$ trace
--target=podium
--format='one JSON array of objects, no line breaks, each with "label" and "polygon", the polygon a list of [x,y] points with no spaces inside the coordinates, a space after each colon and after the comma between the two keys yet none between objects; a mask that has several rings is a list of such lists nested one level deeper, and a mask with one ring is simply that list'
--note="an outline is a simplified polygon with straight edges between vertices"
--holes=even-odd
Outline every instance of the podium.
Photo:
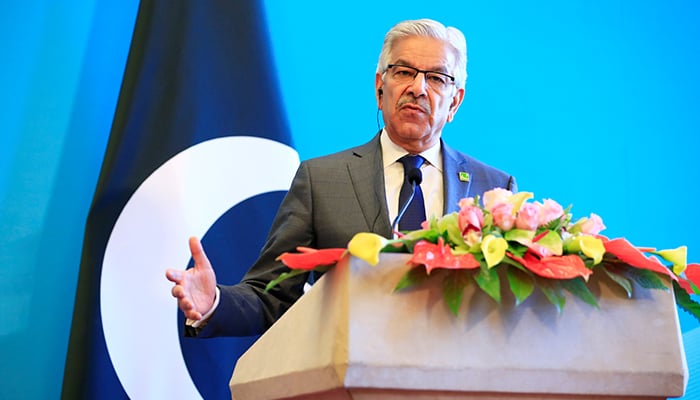
[{"label": "podium", "polygon": [[239,359],[230,382],[231,395],[237,400],[260,399],[519,399],[663,399],[682,396],[687,384],[688,374],[674,297],[671,291],[649,290],[635,287],[633,300],[612,283],[592,277],[588,286],[598,299],[600,309],[588,305],[569,294],[562,314],[537,290],[522,304],[515,306],[509,291],[502,288],[503,298],[500,305],[473,285],[467,288],[459,315],[455,317],[443,302],[439,283],[396,292],[392,290],[408,268],[406,254],[382,254],[378,265],[373,267],[356,258],[347,257],[325,275],[305,294]]}]

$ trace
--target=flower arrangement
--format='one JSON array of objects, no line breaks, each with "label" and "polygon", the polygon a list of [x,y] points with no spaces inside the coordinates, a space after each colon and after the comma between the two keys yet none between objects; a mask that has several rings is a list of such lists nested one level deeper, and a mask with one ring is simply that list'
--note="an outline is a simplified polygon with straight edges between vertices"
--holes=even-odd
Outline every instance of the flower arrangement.
[{"label": "flower arrangement", "polygon": [[419,285],[430,279],[441,279],[444,302],[453,314],[458,315],[464,289],[472,283],[497,302],[501,303],[501,287],[504,283],[513,294],[517,305],[526,300],[537,288],[562,313],[568,292],[594,307],[598,307],[597,300],[587,286],[588,278],[595,273],[602,274],[623,289],[629,298],[633,298],[633,282],[646,289],[673,290],[679,306],[700,320],[700,306],[690,295],[700,294],[700,264],[687,264],[686,259],[687,250],[685,245],[670,251],[635,247],[623,238],[609,239],[599,234],[605,227],[601,218],[595,214],[573,221],[569,206],[566,210],[554,200],[547,199],[542,202],[528,202],[535,196],[528,192],[513,193],[500,188],[484,193],[483,200],[478,197],[462,199],[459,204],[460,210],[439,218],[433,217],[422,224],[422,229],[401,234],[395,239],[388,239],[372,233],[357,233],[345,249],[322,249],[298,248],[299,253],[284,253],[278,259],[291,269],[267,285],[269,290],[287,278],[311,270],[327,270],[348,252],[372,265],[377,265],[381,251],[411,253],[410,268],[397,284],[395,291]]}]

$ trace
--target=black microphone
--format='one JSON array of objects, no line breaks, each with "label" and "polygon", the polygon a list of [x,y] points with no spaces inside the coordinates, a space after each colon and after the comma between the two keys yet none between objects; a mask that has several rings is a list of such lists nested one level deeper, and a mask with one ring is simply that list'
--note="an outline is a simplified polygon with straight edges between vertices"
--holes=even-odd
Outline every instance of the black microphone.
[{"label": "black microphone", "polygon": [[409,172],[407,176],[408,181],[412,184],[413,189],[415,190],[415,185],[420,185],[422,182],[422,173],[420,169],[418,168],[414,168],[409,171]]},{"label": "black microphone", "polygon": [[411,185],[411,193],[409,197],[405,203],[401,208],[399,212],[392,225],[392,231],[396,231],[398,224],[408,208],[414,197],[416,189],[416,186],[422,184],[422,171],[418,168],[413,168],[409,170],[406,179]]}]

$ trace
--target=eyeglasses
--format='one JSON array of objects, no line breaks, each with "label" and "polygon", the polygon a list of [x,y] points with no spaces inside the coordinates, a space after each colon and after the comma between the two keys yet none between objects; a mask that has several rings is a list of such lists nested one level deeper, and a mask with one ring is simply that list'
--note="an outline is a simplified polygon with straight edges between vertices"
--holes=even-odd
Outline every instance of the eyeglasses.
[{"label": "eyeglasses", "polygon": [[395,64],[389,64],[386,69],[390,71],[390,75],[397,83],[412,83],[419,73],[423,73],[427,84],[436,91],[441,91],[447,88],[449,84],[454,83],[455,78],[445,73],[434,71],[421,70],[410,66]]}]

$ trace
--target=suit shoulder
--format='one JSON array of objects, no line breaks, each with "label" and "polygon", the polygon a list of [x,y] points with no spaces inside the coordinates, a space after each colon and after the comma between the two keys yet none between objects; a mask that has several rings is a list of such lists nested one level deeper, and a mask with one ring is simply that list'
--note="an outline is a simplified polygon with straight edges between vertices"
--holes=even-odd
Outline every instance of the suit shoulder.
[{"label": "suit shoulder", "polygon": [[450,149],[452,153],[451,155],[457,159],[459,164],[466,164],[470,170],[475,171],[480,171],[483,173],[490,175],[504,177],[511,177],[512,175],[498,168],[488,164],[474,157],[468,155],[458,150]]},{"label": "suit shoulder", "polygon": [[374,140],[367,143],[326,155],[311,158],[303,161],[302,163],[315,167],[330,167],[337,166],[346,161],[358,158],[362,158],[379,149],[376,143],[375,145]]},{"label": "suit shoulder", "polygon": [[[448,173],[456,173],[460,171],[470,172],[471,176],[471,180],[474,184],[472,188],[472,193],[482,193],[493,188],[499,187],[508,189],[513,191],[517,191],[517,184],[514,176],[500,169],[487,164],[473,157],[448,147],[445,147],[444,155],[450,158],[450,161],[444,161]],[[453,168],[457,169],[455,172]]]},{"label": "suit shoulder", "polygon": [[492,166],[470,156],[470,164],[476,168],[474,169],[485,171],[486,173],[495,175],[503,177],[508,177],[513,176],[505,171],[496,167]]}]

